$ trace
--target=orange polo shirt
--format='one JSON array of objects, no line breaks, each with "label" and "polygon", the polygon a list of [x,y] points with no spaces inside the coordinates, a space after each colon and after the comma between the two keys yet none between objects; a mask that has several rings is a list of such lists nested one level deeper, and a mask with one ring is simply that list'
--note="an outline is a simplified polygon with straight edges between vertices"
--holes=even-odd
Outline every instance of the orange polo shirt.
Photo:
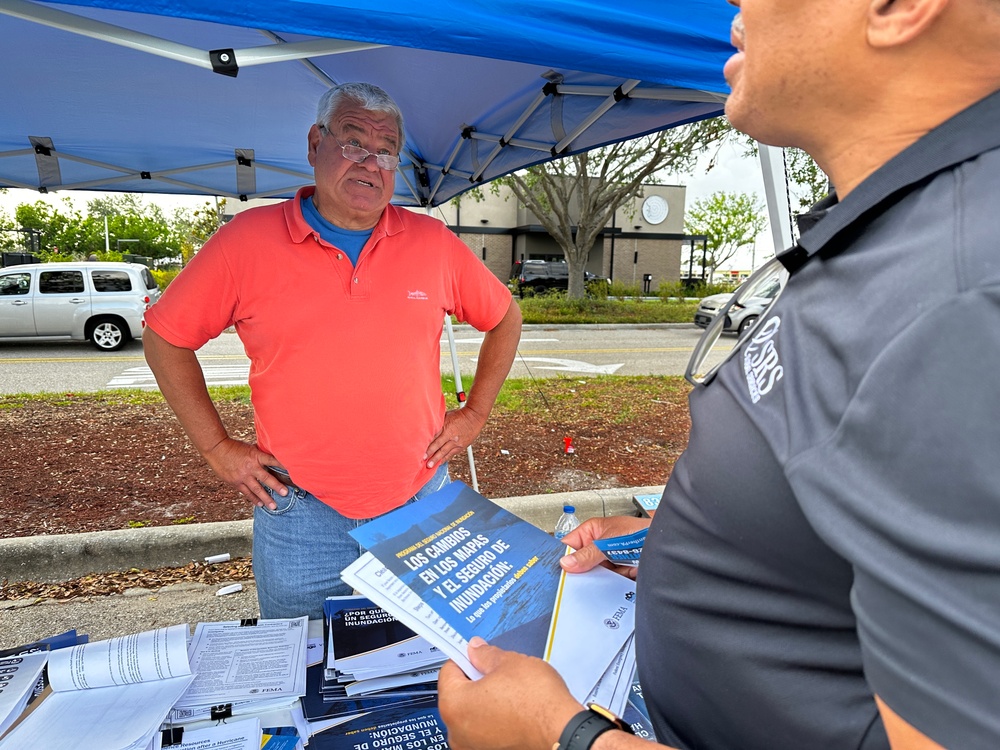
[{"label": "orange polo shirt", "polygon": [[343,252],[322,241],[302,216],[299,199],[315,190],[307,186],[291,201],[241,212],[215,234],[146,314],[146,324],[171,344],[195,350],[233,325],[251,361],[249,378],[259,447],[277,457],[298,484],[349,518],[366,518],[385,513],[409,499],[432,475],[423,460],[425,450],[443,423],[445,404],[440,378],[440,341],[446,312],[484,332],[494,328],[506,314],[511,296],[505,285],[439,220],[388,205],[354,266]]}]

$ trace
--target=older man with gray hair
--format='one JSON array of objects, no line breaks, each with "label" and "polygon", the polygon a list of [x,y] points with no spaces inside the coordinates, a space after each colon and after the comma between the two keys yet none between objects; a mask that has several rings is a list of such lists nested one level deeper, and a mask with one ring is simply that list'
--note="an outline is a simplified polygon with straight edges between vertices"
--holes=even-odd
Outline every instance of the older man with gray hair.
[{"label": "older man with gray hair", "polygon": [[[146,315],[145,355],[163,393],[193,443],[217,475],[254,502],[253,566],[262,617],[320,617],[325,596],[351,593],[339,573],[361,553],[347,532],[365,521],[437,489],[449,481],[447,461],[470,445],[483,427],[512,362],[520,334],[520,312],[507,289],[441,221],[390,205],[404,134],[402,113],[385,91],[368,83],[347,83],[328,90],[319,101],[317,119],[308,132],[308,156],[316,181],[285,203],[243,211],[211,238]],[[251,361],[249,381],[255,415],[256,443],[230,436],[208,393],[194,350],[233,325]],[[440,340],[445,315],[454,315],[485,333],[474,383],[463,409],[446,411],[440,378]]]}]

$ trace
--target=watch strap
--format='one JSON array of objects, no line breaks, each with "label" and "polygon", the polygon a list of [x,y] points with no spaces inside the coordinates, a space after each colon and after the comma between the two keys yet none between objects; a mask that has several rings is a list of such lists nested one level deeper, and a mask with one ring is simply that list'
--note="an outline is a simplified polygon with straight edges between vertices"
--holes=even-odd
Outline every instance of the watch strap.
[{"label": "watch strap", "polygon": [[573,716],[567,724],[559,738],[559,742],[551,750],[588,750],[597,738],[606,731],[615,730],[623,730],[631,733],[631,728],[626,726],[610,712],[600,707],[589,706],[587,710],[582,711]]}]

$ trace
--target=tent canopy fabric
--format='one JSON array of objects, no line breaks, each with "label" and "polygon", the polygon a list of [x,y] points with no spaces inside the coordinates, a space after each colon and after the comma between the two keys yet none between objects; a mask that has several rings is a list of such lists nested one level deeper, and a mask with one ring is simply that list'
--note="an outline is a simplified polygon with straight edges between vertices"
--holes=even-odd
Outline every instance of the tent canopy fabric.
[{"label": "tent canopy fabric", "polygon": [[444,0],[418,5],[400,0],[249,0],[236,4],[219,0],[125,0],[47,4],[24,0],[0,0],[0,33],[4,74],[0,128],[0,186],[55,190],[80,189],[218,195],[232,198],[287,197],[313,179],[306,157],[306,136],[321,92],[337,82],[368,81],[388,90],[404,112],[406,143],[396,183],[395,203],[426,206],[441,204],[473,186],[534,163],[720,114],[727,89],[720,70],[731,51],[728,29],[735,11],[722,0],[665,3],[660,0],[621,0],[612,5],[591,0],[545,0],[499,3]]}]

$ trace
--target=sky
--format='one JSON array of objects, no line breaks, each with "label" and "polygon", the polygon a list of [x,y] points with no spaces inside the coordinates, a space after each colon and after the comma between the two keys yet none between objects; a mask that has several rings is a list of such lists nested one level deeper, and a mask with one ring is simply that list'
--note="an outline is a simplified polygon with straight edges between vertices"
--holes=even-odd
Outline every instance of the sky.
[{"label": "sky", "polygon": [[[686,200],[688,206],[719,191],[754,193],[764,203],[764,186],[760,164],[758,158],[742,156],[742,147],[735,144],[726,144],[720,153],[716,165],[706,173],[707,161],[703,161],[692,175],[674,175],[665,177],[664,181],[670,184],[687,185]],[[66,196],[72,197],[75,206],[84,209],[88,201],[105,194],[92,191],[63,191],[44,195],[32,190],[9,189],[6,195],[0,193],[0,210],[11,218],[17,205],[42,200],[58,204]],[[730,261],[723,264],[722,269],[748,270],[759,266],[775,253],[769,227],[758,238],[754,250],[740,253]],[[146,200],[161,206],[167,216],[172,216],[175,207],[201,208],[208,199],[205,195],[189,196],[161,194],[146,194]]]}]

